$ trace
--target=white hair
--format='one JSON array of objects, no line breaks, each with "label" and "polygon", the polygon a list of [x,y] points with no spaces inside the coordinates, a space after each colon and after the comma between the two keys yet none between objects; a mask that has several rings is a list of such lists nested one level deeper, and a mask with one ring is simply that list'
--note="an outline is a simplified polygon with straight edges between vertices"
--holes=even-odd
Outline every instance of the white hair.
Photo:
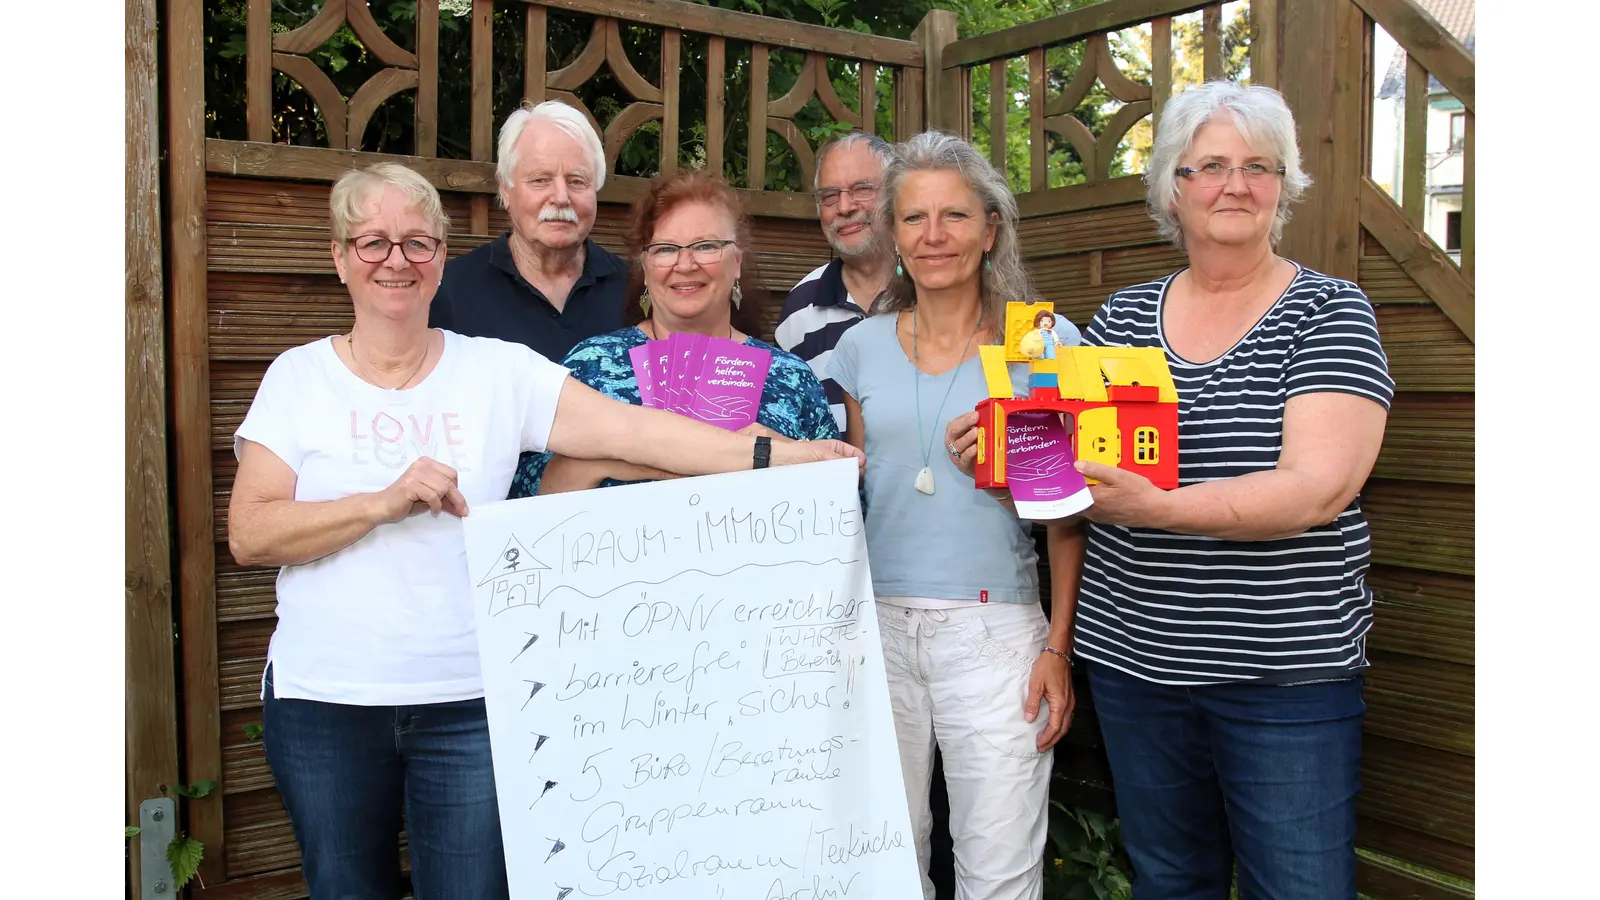
[{"label": "white hair", "polygon": [[499,133],[497,151],[498,162],[496,171],[501,205],[504,206],[504,189],[514,181],[517,162],[517,143],[528,125],[535,122],[550,124],[575,140],[591,159],[595,191],[599,191],[604,185],[606,170],[605,154],[600,139],[587,117],[579,110],[559,100],[550,100],[534,105],[526,101],[507,118]]},{"label": "white hair", "polygon": [[813,190],[819,190],[822,169],[826,157],[836,150],[846,149],[857,144],[864,144],[882,166],[886,166],[893,160],[893,146],[881,137],[857,131],[853,131],[825,144],[816,154],[813,183]]},{"label": "white hair", "polygon": [[1215,80],[1179,93],[1165,104],[1158,124],[1147,175],[1149,211],[1161,235],[1181,250],[1185,243],[1174,205],[1179,194],[1177,170],[1181,158],[1191,149],[1195,134],[1220,112],[1226,114],[1250,148],[1274,158],[1286,169],[1270,240],[1276,245],[1290,216],[1290,204],[1298,201],[1312,180],[1301,168],[1293,115],[1280,92],[1260,85],[1245,86],[1232,81]]}]

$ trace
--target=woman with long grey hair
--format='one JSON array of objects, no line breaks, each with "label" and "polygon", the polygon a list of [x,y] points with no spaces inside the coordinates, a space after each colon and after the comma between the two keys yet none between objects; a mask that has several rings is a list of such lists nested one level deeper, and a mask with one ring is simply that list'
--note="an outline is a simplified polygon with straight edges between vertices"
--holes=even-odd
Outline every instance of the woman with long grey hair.
[{"label": "woman with long grey hair", "polygon": [[[989,396],[976,353],[981,342],[1002,342],[1006,301],[1035,299],[1017,247],[1017,206],[1003,177],[969,143],[931,130],[899,145],[885,175],[879,213],[896,254],[895,273],[875,313],[843,334],[829,372],[845,391],[846,437],[872,460],[865,477],[866,531],[891,701],[926,899],[935,896],[927,871],[932,823],[929,794],[935,747],[942,755],[949,798],[958,897],[988,900],[1031,900],[1040,896],[1051,749],[1066,731],[1072,709],[1065,647],[1082,550],[1081,535],[1068,526],[1049,531],[1054,577],[1051,619],[1041,609],[1034,540],[1008,500],[977,491],[944,438],[947,421]],[[1075,344],[1078,335],[1062,321],[1062,342]]]}]

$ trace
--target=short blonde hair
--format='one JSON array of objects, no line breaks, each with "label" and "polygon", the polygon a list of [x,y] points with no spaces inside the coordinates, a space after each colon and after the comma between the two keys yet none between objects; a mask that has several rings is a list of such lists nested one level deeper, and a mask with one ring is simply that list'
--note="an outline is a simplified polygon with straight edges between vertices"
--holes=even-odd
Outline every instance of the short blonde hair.
[{"label": "short blonde hair", "polygon": [[349,238],[351,229],[367,217],[366,205],[374,196],[391,187],[400,191],[407,199],[407,207],[416,210],[430,225],[434,237],[445,240],[451,223],[443,210],[439,194],[430,182],[413,170],[395,163],[380,162],[363,169],[349,171],[337,181],[330,194],[330,224],[333,240],[341,244]]}]

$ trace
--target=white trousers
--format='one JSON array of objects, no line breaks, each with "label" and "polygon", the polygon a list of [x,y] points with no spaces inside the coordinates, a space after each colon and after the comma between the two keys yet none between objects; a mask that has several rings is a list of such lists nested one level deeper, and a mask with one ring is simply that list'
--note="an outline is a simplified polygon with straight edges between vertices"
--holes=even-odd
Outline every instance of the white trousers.
[{"label": "white trousers", "polygon": [[949,825],[954,844],[956,900],[1039,900],[1042,894],[1042,855],[1047,833],[1047,801],[1053,754],[1037,752],[1036,741],[1049,719],[1045,703],[1033,723],[1025,722],[1023,709],[1032,668],[1045,643],[1049,627],[1039,604],[997,603],[958,609],[922,610],[879,604],[877,610],[889,689],[925,900],[934,900],[934,886],[928,875],[932,821],[929,795],[935,746],[941,751],[950,805]]}]

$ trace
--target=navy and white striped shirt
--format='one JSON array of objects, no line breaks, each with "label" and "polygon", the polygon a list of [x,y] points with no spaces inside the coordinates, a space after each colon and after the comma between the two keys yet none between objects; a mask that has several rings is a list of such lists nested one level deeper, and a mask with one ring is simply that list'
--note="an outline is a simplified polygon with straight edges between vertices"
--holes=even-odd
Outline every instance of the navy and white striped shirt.
[{"label": "navy and white striped shirt", "polygon": [[841,335],[865,316],[865,311],[849,294],[842,280],[842,261],[835,259],[809,273],[791,289],[784,302],[775,331],[775,340],[780,348],[796,355],[807,362],[821,383],[842,434],[847,426],[842,388],[828,375],[829,362]]},{"label": "navy and white striped shirt", "polygon": [[[1075,649],[1081,657],[1156,683],[1189,685],[1244,681],[1286,683],[1347,676],[1367,666],[1365,640],[1372,621],[1372,594],[1364,579],[1371,558],[1368,528],[1357,497],[1333,522],[1281,540],[1238,541],[1091,523],[1076,619]],[[1234,347],[1212,362],[1197,364],[1178,357],[1167,344],[1161,326],[1162,303],[1174,275],[1117,292],[1099,310],[1087,330],[1085,344],[1104,346],[1162,346],[1179,394],[1179,486],[1235,477],[1274,468],[1282,448],[1285,402],[1300,394],[1333,391],[1363,396],[1388,408],[1395,392],[1370,302],[1357,285],[1301,268],[1279,300]]]}]

